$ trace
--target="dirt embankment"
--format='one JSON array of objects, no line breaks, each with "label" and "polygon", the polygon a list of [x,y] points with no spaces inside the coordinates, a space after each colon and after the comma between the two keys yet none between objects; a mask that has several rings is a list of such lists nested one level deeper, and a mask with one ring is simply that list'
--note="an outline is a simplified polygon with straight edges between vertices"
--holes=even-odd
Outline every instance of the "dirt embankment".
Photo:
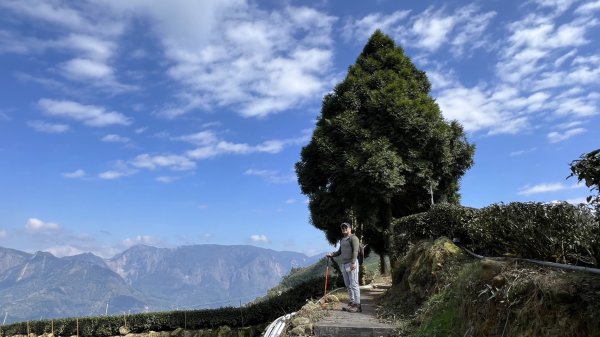
[{"label": "dirt embankment", "polygon": [[433,241],[423,241],[411,248],[404,258],[395,262],[392,288],[387,296],[381,311],[385,316],[394,318],[399,326],[399,334],[406,336],[582,336],[600,336],[600,276],[535,266],[527,263],[510,261],[504,262],[476,259],[466,255],[446,237]]}]

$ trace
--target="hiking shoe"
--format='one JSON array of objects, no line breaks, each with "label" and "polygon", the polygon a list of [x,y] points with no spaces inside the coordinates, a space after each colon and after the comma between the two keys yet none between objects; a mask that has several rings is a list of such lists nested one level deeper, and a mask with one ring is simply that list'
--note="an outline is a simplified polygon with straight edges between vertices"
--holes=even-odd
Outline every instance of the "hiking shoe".
[{"label": "hiking shoe", "polygon": [[343,307],[342,310],[343,311],[349,311],[349,309],[353,307],[353,303],[351,302],[350,302],[346,305],[348,306]]},{"label": "hiking shoe", "polygon": [[350,306],[346,311],[353,313],[356,313],[360,311],[359,306]]},{"label": "hiking shoe", "polygon": [[362,309],[361,304],[353,304],[351,305],[352,307],[357,309],[357,312],[362,312]]}]

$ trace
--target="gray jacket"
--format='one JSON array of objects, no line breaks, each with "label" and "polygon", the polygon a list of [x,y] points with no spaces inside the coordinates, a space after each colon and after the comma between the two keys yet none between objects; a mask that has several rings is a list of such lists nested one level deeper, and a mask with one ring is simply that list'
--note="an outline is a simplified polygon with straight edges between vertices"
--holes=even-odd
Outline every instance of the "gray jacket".
[{"label": "gray jacket", "polygon": [[359,247],[359,240],[356,235],[352,234],[351,236],[345,237],[340,240],[340,247],[337,252],[333,253],[332,256],[341,256],[342,263],[350,263],[357,260]]}]

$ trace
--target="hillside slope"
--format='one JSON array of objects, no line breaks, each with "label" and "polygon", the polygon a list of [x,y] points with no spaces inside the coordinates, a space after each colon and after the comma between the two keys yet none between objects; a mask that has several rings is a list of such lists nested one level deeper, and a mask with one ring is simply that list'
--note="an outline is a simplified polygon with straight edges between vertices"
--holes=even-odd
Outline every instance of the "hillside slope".
[{"label": "hillside slope", "polygon": [[416,245],[394,266],[393,287],[385,297],[382,313],[394,318],[403,336],[569,336],[579,337],[600,336],[600,282],[600,276],[542,267],[522,262],[508,261],[479,260],[466,255],[448,239],[443,238],[433,241],[422,241]]}]

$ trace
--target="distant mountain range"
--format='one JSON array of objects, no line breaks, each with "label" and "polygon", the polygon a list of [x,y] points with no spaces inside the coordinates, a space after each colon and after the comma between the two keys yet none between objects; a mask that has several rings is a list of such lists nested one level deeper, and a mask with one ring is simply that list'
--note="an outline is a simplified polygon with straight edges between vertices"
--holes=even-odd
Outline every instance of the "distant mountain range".
[{"label": "distant mountain range", "polygon": [[181,309],[210,308],[225,306],[237,306],[264,295],[271,288],[277,285],[292,267],[304,267],[317,261],[321,256],[310,258],[301,253],[277,251],[251,246],[195,245],[170,249],[139,245],[131,248],[109,259],[105,259],[89,253],[59,258],[47,252],[28,253],[0,247],[0,317],[7,313],[6,323],[25,320],[80,316],[114,314]]}]

